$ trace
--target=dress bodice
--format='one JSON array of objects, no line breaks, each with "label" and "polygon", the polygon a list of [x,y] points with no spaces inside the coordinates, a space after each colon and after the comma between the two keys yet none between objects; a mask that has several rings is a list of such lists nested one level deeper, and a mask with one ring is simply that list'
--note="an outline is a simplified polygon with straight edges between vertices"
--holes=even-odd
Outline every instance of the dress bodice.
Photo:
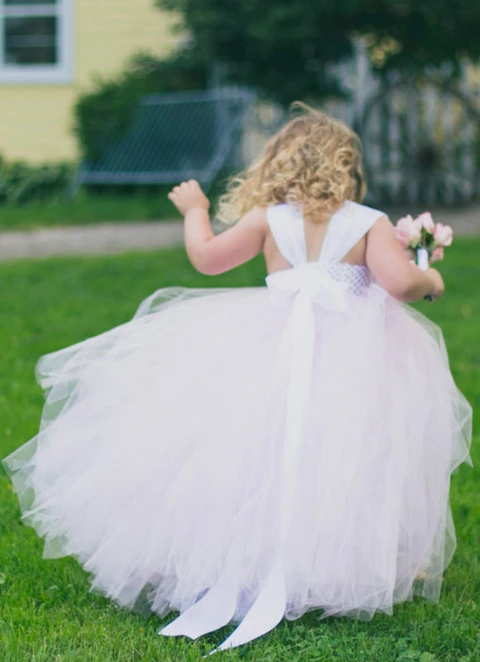
[{"label": "dress bodice", "polygon": [[[308,265],[309,279],[313,281],[317,278],[316,273],[327,272],[333,281],[344,283],[346,288],[352,293],[360,295],[372,280],[368,267],[348,264],[341,261],[345,256],[383,214],[381,211],[347,200],[338,211],[331,216],[320,253],[317,260],[308,260],[305,236],[304,220],[302,214],[289,204],[274,205],[268,208],[267,217],[268,223],[279,252],[292,266],[293,271],[298,270],[307,273],[304,265]],[[275,273],[267,278],[267,286],[280,278],[275,278]],[[288,276],[284,274],[281,278],[285,281]]]},{"label": "dress bodice", "polygon": [[327,271],[332,278],[337,281],[344,282],[347,286],[349,291],[354,294],[360,296],[370,284],[372,281],[371,271],[365,266],[358,266],[340,262],[338,263],[332,263],[327,265]]}]

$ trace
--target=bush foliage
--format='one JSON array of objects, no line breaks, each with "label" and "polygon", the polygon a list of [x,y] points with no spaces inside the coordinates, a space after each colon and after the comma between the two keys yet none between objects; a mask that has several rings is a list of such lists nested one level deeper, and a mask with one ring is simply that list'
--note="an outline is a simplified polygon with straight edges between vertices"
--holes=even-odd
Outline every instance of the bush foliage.
[{"label": "bush foliage", "polygon": [[85,161],[94,162],[108,145],[121,137],[130,126],[139,98],[146,94],[180,91],[205,88],[207,84],[207,68],[199,63],[187,49],[162,60],[147,54],[138,54],[129,61],[124,71],[110,79],[96,79],[91,90],[79,96],[74,107],[74,133],[79,143],[81,156]]},{"label": "bush foliage", "polygon": [[67,194],[72,182],[74,171],[73,165],[68,163],[58,163],[39,165],[33,165],[18,161],[9,163],[0,157],[0,204],[19,205],[37,201],[43,201]]}]

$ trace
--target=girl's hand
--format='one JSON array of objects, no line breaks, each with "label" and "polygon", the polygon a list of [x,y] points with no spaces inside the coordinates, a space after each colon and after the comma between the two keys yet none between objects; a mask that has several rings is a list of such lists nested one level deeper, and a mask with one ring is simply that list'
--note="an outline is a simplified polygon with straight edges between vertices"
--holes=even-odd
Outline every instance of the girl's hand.
[{"label": "girl's hand", "polygon": [[174,187],[168,195],[168,197],[178,209],[181,214],[185,216],[191,209],[202,209],[208,212],[210,206],[210,202],[203,192],[200,186],[196,180],[189,180],[188,182],[184,182],[179,185]]},{"label": "girl's hand", "polygon": [[443,295],[445,288],[443,279],[441,275],[437,270],[433,268],[429,268],[427,272],[429,274],[432,284],[432,291],[430,295],[432,299],[437,299]]}]

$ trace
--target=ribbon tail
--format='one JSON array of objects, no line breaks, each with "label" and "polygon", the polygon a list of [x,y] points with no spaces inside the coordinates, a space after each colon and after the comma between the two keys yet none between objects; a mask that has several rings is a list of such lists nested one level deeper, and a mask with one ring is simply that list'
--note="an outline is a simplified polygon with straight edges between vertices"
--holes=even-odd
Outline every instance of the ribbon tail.
[{"label": "ribbon tail", "polygon": [[290,525],[298,475],[302,438],[304,431],[306,414],[308,410],[311,394],[311,384],[313,367],[315,326],[312,302],[301,292],[297,296],[292,313],[292,343],[289,380],[287,390],[283,479],[283,536],[285,540]]},{"label": "ribbon tail", "polygon": [[[287,602],[284,560],[285,546],[291,524],[301,451],[301,445],[305,422],[305,417],[310,399],[315,329],[312,302],[305,293],[299,292],[296,297],[292,310],[291,327],[285,332],[291,335],[290,367],[287,394],[284,453],[282,471],[283,486],[280,507],[280,532],[279,547],[274,564],[265,581],[256,600],[237,629],[212,653],[241,645],[259,637],[273,629],[284,618]],[[280,352],[279,361],[284,360],[284,352]]]},{"label": "ribbon tail", "polygon": [[275,628],[284,616],[286,603],[286,592],[283,565],[279,559],[272,568],[255,601],[243,620],[234,632],[216,649],[212,653],[222,651],[242,645],[265,634]]},{"label": "ribbon tail", "polygon": [[[279,353],[279,365],[285,361],[285,346],[288,336],[291,344],[287,393],[284,450],[282,468],[282,496],[279,506],[279,532],[278,549],[272,566],[260,588],[258,595],[242,621],[230,636],[210,654],[236,647],[258,638],[275,628],[284,616],[287,604],[284,553],[292,519],[301,454],[301,446],[310,399],[314,352],[315,325],[312,302],[306,292],[298,292],[293,306],[291,322],[286,329]],[[201,599],[158,633],[167,636],[184,635],[194,639],[227,625],[233,619],[237,606],[238,588],[224,575]]]},{"label": "ribbon tail", "polygon": [[216,630],[228,624],[233,618],[237,604],[237,587],[224,576],[199,600],[174,620],[158,632],[164,636],[186,636],[192,639],[196,639],[203,635]]}]

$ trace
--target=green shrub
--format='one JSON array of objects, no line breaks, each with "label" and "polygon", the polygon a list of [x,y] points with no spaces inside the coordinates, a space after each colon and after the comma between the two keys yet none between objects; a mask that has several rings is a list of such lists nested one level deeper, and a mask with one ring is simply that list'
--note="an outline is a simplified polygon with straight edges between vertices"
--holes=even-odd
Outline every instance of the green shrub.
[{"label": "green shrub", "polygon": [[32,165],[21,161],[8,163],[0,156],[0,204],[20,205],[35,201],[43,201],[62,195],[66,195],[71,185],[74,173],[74,165],[67,163],[57,163],[37,165]]},{"label": "green shrub", "polygon": [[108,145],[122,137],[129,127],[140,97],[146,94],[202,89],[207,86],[208,73],[206,67],[193,58],[188,50],[174,54],[164,61],[147,54],[136,55],[128,63],[126,68],[120,75],[108,80],[96,78],[91,91],[81,94],[74,105],[74,120],[73,131],[78,141],[81,155],[84,160],[94,163]]}]

